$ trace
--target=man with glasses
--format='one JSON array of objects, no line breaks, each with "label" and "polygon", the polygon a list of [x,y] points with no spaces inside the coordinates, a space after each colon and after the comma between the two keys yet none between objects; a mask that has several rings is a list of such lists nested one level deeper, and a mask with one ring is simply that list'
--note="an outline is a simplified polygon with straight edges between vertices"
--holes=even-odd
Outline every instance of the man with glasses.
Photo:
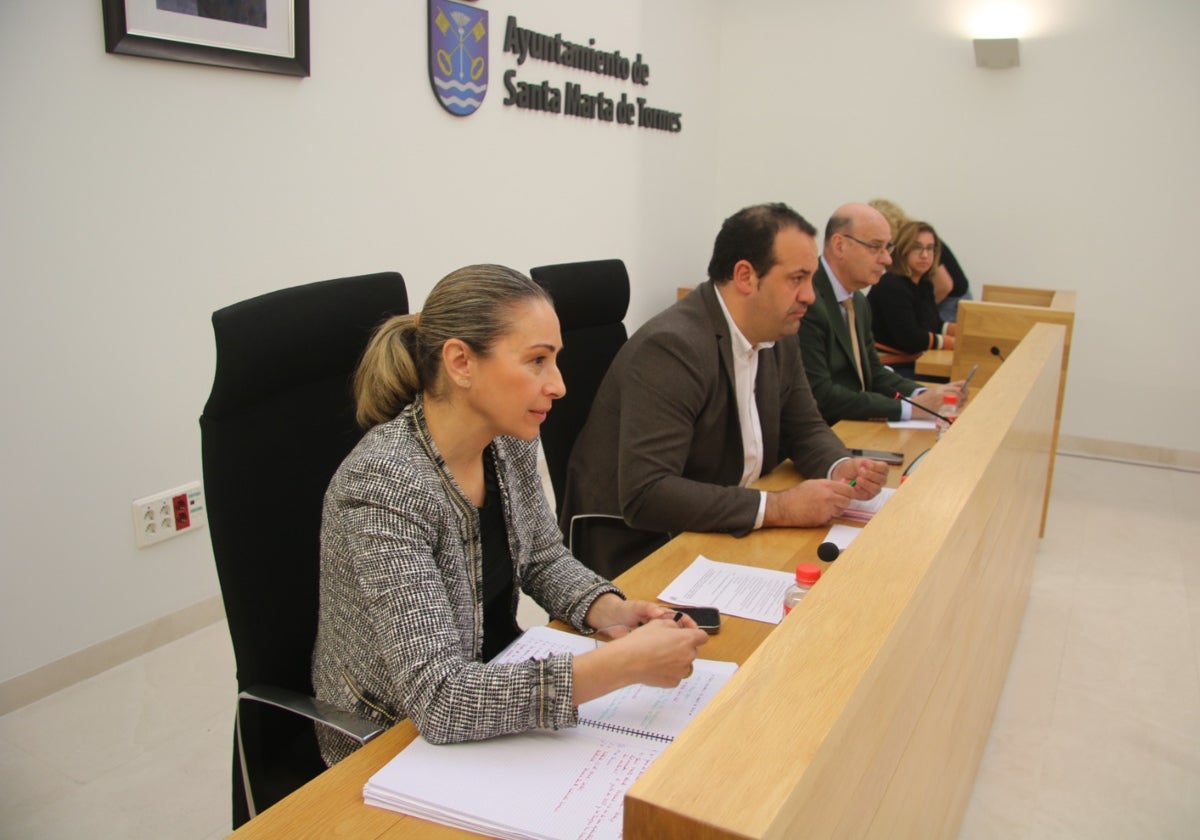
[{"label": "man with glasses", "polygon": [[950,390],[960,394],[962,383],[925,388],[885,367],[879,360],[872,331],[870,308],[862,292],[877,283],[891,263],[893,247],[888,220],[877,210],[864,203],[849,203],[837,209],[826,224],[822,256],[813,280],[816,301],[809,307],[799,331],[804,369],[824,420],[831,425],[842,419],[932,419],[930,415],[896,397],[897,392],[933,412],[941,407],[943,393]]}]

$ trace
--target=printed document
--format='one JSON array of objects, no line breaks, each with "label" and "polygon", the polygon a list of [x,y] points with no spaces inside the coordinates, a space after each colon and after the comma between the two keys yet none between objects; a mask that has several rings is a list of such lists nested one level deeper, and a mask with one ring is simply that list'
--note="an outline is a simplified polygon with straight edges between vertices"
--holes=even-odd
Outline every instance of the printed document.
[{"label": "printed document", "polygon": [[764,622],[778,624],[783,618],[782,604],[785,593],[795,579],[794,573],[771,570],[714,561],[700,555],[658,595],[659,601],[682,606],[712,606],[718,608],[721,613]]}]

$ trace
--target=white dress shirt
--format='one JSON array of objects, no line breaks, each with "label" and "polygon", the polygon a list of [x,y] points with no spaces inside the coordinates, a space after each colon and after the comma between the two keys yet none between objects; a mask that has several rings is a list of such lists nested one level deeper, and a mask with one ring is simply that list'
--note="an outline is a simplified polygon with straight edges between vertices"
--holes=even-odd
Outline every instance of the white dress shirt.
[{"label": "white dress shirt", "polygon": [[[755,388],[758,366],[758,351],[773,347],[774,341],[752,345],[733,320],[719,291],[717,297],[730,332],[734,367],[735,391],[744,457],[742,475],[738,486],[747,487],[761,476],[763,461],[763,446],[761,426],[755,395]],[[761,528],[765,513],[767,495],[765,491],[760,491],[760,503],[754,526],[755,530]]]}]

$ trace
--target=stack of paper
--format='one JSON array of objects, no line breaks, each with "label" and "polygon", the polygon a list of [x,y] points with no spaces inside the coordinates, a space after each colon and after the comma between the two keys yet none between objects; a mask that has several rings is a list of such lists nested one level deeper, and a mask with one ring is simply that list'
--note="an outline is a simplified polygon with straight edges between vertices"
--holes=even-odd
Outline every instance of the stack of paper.
[{"label": "stack of paper", "polygon": [[[369,780],[364,789],[364,799],[369,804],[501,838],[612,838],[621,837],[624,794],[637,778],[733,674],[736,664],[696,659],[693,675],[674,689],[658,689],[640,685],[631,686],[580,706],[580,727],[555,731],[539,730],[477,742],[434,747],[419,737]],[[581,653],[595,648],[595,641],[543,627],[530,629],[494,661],[514,662],[555,652]]]},{"label": "stack of paper", "polygon": [[894,494],[895,488],[884,487],[873,499],[865,500],[853,500],[850,505],[843,513],[841,518],[865,522],[870,520]]}]

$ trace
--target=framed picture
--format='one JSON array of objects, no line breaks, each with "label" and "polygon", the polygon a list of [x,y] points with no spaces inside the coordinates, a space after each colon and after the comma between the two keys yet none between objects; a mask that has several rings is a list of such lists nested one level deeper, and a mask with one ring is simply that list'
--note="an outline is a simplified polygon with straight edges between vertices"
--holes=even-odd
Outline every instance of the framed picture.
[{"label": "framed picture", "polygon": [[309,76],[309,0],[102,0],[107,52],[299,76]]}]

